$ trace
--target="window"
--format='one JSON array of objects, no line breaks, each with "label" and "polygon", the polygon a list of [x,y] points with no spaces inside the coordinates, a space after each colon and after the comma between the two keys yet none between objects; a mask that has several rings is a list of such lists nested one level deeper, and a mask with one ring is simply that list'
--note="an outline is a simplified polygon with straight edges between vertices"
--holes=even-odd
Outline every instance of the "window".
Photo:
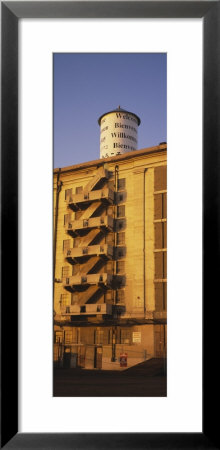
[{"label": "window", "polygon": [[107,215],[111,215],[112,217],[113,213],[113,207],[111,206],[110,205],[107,209]]},{"label": "window", "polygon": [[114,190],[114,180],[112,180],[108,182],[108,187],[112,190]]},{"label": "window", "polygon": [[110,245],[114,245],[114,233],[108,233],[106,237],[106,243]]},{"label": "window", "polygon": [[154,230],[155,228],[155,249],[160,249],[164,248],[163,243],[163,224],[161,223],[155,223]]},{"label": "window", "polygon": [[69,275],[69,266],[66,266],[62,267],[62,278],[68,277]]},{"label": "window", "polygon": [[166,237],[167,233],[167,223],[165,222],[157,222],[159,223],[155,223],[155,249],[159,249],[166,248],[167,246],[167,241]]},{"label": "window", "polygon": [[76,293],[72,293],[71,296],[71,305],[75,305],[78,304],[79,296],[80,295]]},{"label": "window", "polygon": [[105,328],[106,329],[99,330],[95,330],[95,344],[103,344],[105,345],[110,344],[111,340],[111,334],[109,329]]},{"label": "window", "polygon": [[72,343],[72,331],[67,331],[63,332],[65,333],[65,344],[69,344]]},{"label": "window", "polygon": [[79,194],[83,192],[83,187],[81,186],[77,187],[76,186],[75,193],[78,194]]},{"label": "window", "polygon": [[106,303],[112,303],[114,299],[113,295],[113,291],[111,290],[107,290],[105,294],[105,299]]},{"label": "window", "polygon": [[159,166],[161,167],[156,167],[154,170],[154,189],[155,191],[166,190],[167,188],[167,167],[165,166]]},{"label": "window", "polygon": [[120,338],[121,344],[130,344],[131,342],[131,330],[129,329],[121,329],[120,332]]},{"label": "window", "polygon": [[167,193],[162,193],[160,194],[155,194],[154,199],[154,220],[166,218],[167,216]]},{"label": "window", "polygon": [[125,217],[125,205],[119,205],[121,206],[117,206],[117,217]]},{"label": "window", "polygon": [[116,272],[119,273],[125,273],[125,262],[123,261],[117,261],[116,264]]},{"label": "window", "polygon": [[122,193],[118,193],[117,196],[116,200],[118,204],[119,203],[120,203],[124,201],[124,194]]},{"label": "window", "polygon": [[63,307],[67,305],[68,303],[68,294],[61,294],[60,299],[60,306]]},{"label": "window", "polygon": [[166,282],[162,282],[160,283],[155,283],[155,310],[157,311],[161,311],[166,310],[167,306],[167,284]]},{"label": "window", "polygon": [[68,200],[72,193],[72,189],[69,189],[65,190],[65,200]]},{"label": "window", "polygon": [[116,231],[120,231],[125,228],[125,220],[117,220],[116,222],[115,229],[116,227]]},{"label": "window", "polygon": [[163,218],[167,218],[167,193],[163,193],[162,196],[162,212]]},{"label": "window", "polygon": [[64,225],[67,225],[71,220],[71,213],[69,214],[65,214],[64,217]]},{"label": "window", "polygon": [[125,243],[125,232],[120,232],[122,233],[117,233],[117,245],[124,245]]},{"label": "window", "polygon": [[117,184],[118,190],[122,190],[125,189],[125,178],[121,178],[123,179],[118,179],[118,183]]},{"label": "window", "polygon": [[66,250],[70,248],[70,239],[66,240],[64,240],[63,243],[63,250]]},{"label": "window", "polygon": [[116,293],[116,303],[123,303],[125,298],[125,291],[121,289],[119,290],[117,290]]},{"label": "window", "polygon": [[156,252],[155,255],[155,279],[162,279],[167,278],[167,252]]},{"label": "window", "polygon": [[113,271],[113,263],[114,265],[113,261],[108,261],[106,265],[106,272],[108,273],[112,273]]},{"label": "window", "polygon": [[56,331],[54,335],[54,342],[57,343],[62,343],[63,335],[62,331]]},{"label": "window", "polygon": [[114,250],[116,250],[115,253],[115,258],[117,259],[121,258],[120,259],[125,257],[125,248],[123,247],[118,247]]}]

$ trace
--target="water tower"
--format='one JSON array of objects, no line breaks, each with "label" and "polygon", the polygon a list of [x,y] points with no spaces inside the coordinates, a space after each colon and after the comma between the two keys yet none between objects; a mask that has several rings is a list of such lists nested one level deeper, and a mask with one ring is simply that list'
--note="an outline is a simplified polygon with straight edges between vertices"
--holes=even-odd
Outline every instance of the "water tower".
[{"label": "water tower", "polygon": [[113,110],[102,115],[98,120],[100,127],[100,158],[105,158],[126,153],[137,149],[138,141],[138,127],[140,124],[140,118],[135,114],[127,111],[123,109],[119,106],[117,109]]}]

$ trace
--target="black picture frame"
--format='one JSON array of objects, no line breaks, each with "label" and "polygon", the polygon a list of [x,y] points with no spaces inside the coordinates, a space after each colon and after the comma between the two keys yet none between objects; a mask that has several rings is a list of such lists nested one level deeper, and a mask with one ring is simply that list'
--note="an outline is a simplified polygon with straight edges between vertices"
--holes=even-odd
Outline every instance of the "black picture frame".
[{"label": "black picture frame", "polygon": [[[220,448],[219,423],[218,407],[219,403],[219,371],[217,367],[219,335],[218,324],[219,301],[218,286],[219,275],[220,211],[220,93],[220,1],[155,1],[68,1],[49,2],[45,1],[11,1],[1,2],[1,19],[2,23],[1,36],[2,62],[1,95],[1,249],[1,448],[12,449],[104,449],[179,449],[213,449]],[[18,433],[18,329],[18,22],[20,18],[67,18],[203,18],[203,145],[203,433],[197,433],[47,433]],[[183,356],[183,363],[187,365],[187,358]]]}]

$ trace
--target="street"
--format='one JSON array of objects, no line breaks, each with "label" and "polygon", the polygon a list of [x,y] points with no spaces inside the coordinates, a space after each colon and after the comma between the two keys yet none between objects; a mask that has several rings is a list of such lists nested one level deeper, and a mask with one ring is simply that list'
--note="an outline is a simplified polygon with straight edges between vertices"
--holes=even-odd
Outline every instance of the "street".
[{"label": "street", "polygon": [[127,397],[163,397],[167,395],[167,378],[165,374],[165,363],[163,359],[151,359],[121,372],[115,371],[76,369],[54,369],[54,396],[59,397]]}]

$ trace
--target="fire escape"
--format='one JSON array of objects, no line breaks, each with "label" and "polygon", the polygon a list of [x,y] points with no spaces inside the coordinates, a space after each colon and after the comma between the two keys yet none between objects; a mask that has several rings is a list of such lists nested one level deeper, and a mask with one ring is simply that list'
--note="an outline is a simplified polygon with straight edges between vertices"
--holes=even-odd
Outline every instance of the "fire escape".
[{"label": "fire escape", "polygon": [[96,174],[80,193],[73,194],[70,192],[67,196],[66,200],[68,211],[73,211],[75,214],[75,220],[68,220],[65,225],[66,233],[72,237],[73,247],[64,250],[64,256],[66,260],[72,267],[72,275],[67,277],[62,278],[63,287],[71,293],[71,305],[62,307],[61,310],[62,315],[80,316],[85,315],[111,315],[113,302],[106,301],[106,291],[116,289],[122,281],[119,276],[114,275],[114,269],[111,271],[107,270],[108,261],[112,261],[115,255],[114,246],[107,243],[107,239],[108,233],[114,232],[115,226],[113,216],[108,213],[109,207],[115,203],[115,197],[114,190],[108,187],[109,172],[104,167],[100,167]]}]

